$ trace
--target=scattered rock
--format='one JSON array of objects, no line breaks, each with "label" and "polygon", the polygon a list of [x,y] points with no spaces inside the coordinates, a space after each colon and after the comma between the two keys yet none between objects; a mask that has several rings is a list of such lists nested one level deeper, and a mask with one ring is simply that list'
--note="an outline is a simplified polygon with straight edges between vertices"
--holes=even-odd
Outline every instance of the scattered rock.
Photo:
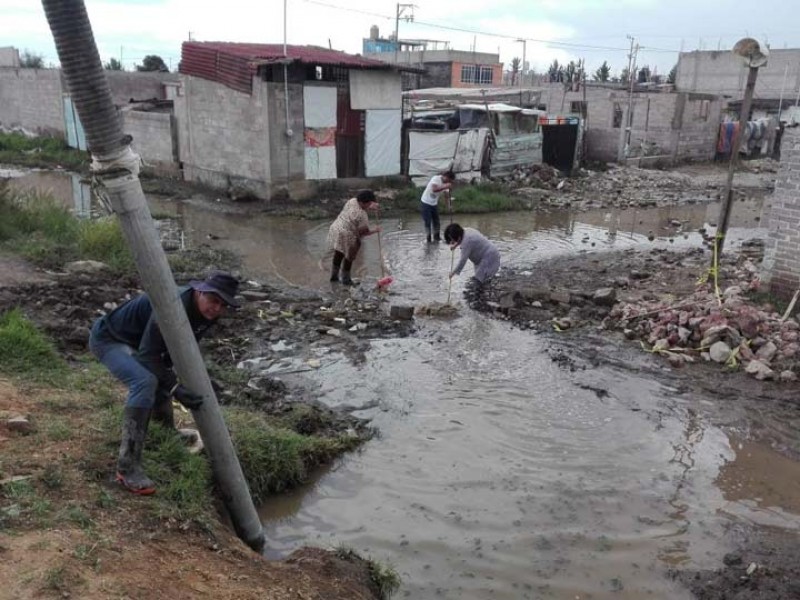
[{"label": "scattered rock", "polygon": [[552,290],[549,295],[549,298],[551,302],[562,304],[570,305],[571,297],[571,293],[567,290]]},{"label": "scattered rock", "polygon": [[724,363],[729,360],[732,350],[725,342],[719,341],[712,344],[709,349],[709,354],[712,361],[719,363]]},{"label": "scattered rock", "polygon": [[394,319],[403,320],[411,320],[414,315],[414,306],[392,305],[390,309],[390,317]]},{"label": "scattered rock", "polygon": [[16,416],[8,419],[7,418],[6,425],[9,430],[26,435],[36,431],[33,425],[26,417],[20,416]]},{"label": "scattered rock", "polygon": [[794,382],[798,380],[797,375],[793,371],[789,370],[785,370],[780,373],[780,380],[784,382]]},{"label": "scattered rock", "polygon": [[753,375],[758,380],[772,379],[774,376],[774,371],[761,361],[757,360],[751,360],[745,368],[746,373]]},{"label": "scattered rock", "polygon": [[90,260],[83,260],[81,261],[75,261],[65,264],[64,269],[66,272],[74,274],[94,274],[100,272],[109,270],[109,266],[106,264],[98,261]]},{"label": "scattered rock", "polygon": [[777,354],[778,350],[777,346],[773,342],[769,341],[762,345],[755,354],[757,359],[766,363],[772,360],[775,355]]},{"label": "scattered rock", "polygon": [[239,292],[239,295],[249,301],[265,301],[269,300],[269,293],[253,290],[243,290]]},{"label": "scattered rock", "polygon": [[592,299],[594,303],[603,306],[613,306],[616,302],[616,292],[615,288],[609,288],[600,288],[593,293]]}]

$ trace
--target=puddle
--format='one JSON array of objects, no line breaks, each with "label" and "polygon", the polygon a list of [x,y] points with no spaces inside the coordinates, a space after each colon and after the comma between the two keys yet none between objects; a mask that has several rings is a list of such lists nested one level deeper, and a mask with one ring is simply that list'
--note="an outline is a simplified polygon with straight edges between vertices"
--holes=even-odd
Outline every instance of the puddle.
[{"label": "puddle", "polygon": [[[671,391],[644,373],[607,367],[569,372],[550,359],[543,339],[462,307],[452,320],[418,319],[419,332],[411,339],[375,341],[362,365],[332,355],[319,370],[286,358],[263,367],[320,390],[323,400],[333,406],[362,407],[356,414],[371,419],[382,435],[323,472],[304,488],[272,500],[261,508],[272,555],[285,555],[304,543],[332,548],[342,543],[395,566],[403,578],[402,596],[417,598],[501,599],[542,598],[569,600],[588,598],[689,600],[690,594],[663,574],[672,566],[716,567],[726,551],[724,533],[731,520],[739,519],[796,529],[800,488],[797,465],[751,443],[732,439],[691,408],[704,400],[697,397],[683,406]],[[702,242],[697,230],[717,220],[717,203],[676,208],[509,214],[459,217],[461,225],[475,227],[497,242],[505,264],[535,269],[538,261],[558,255],[640,247],[690,247]],[[321,289],[328,286],[325,242],[329,224],[257,215],[224,215],[196,204],[151,201],[153,211],[179,218],[187,245],[207,244],[241,254],[245,273],[257,278],[278,278],[293,284]],[[425,244],[420,217],[415,214],[383,221],[385,262],[393,278],[391,301],[428,305],[446,301],[451,254],[446,246]],[[735,203],[728,244],[763,235],[760,199]],[[368,237],[354,272],[369,284],[381,276],[377,240]],[[460,302],[465,276],[453,284],[452,297]],[[61,187],[66,202],[73,198],[71,188]]]},{"label": "puddle", "polygon": [[800,530],[800,464],[779,454],[766,445],[749,440],[741,440],[731,436],[730,445],[736,456],[721,468],[715,483],[722,491],[726,504],[722,507],[723,511],[758,524]]},{"label": "puddle", "polygon": [[11,189],[22,190],[35,190],[42,193],[48,193],[68,206],[78,218],[90,218],[92,206],[91,190],[89,184],[83,181],[81,176],[73,173],[54,171],[29,171],[11,168],[0,167],[0,180],[7,180]]}]

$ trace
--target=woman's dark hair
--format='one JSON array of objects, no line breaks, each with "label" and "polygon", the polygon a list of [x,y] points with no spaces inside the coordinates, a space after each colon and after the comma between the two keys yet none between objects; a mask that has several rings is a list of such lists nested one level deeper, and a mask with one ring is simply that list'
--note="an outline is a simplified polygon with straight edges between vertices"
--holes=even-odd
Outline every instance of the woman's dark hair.
[{"label": "woman's dark hair", "polygon": [[357,197],[356,197],[359,203],[366,203],[376,201],[375,195],[373,191],[368,189],[358,191]]},{"label": "woman's dark hair", "polygon": [[445,171],[447,172],[442,173],[442,176],[447,178],[451,181],[455,181],[455,176],[452,170]]},{"label": "woman's dark hair", "polygon": [[452,223],[445,228],[444,233],[444,238],[446,243],[460,242],[463,238],[464,234],[464,229],[460,225],[456,223]]}]

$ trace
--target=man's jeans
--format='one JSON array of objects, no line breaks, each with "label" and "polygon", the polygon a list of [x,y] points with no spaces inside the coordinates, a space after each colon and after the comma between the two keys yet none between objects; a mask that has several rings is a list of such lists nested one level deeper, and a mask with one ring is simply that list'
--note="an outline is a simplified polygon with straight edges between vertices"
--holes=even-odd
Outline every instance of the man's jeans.
[{"label": "man's jeans", "polygon": [[424,202],[421,202],[421,211],[427,236],[438,235],[440,232],[440,222],[438,208],[439,207],[430,205]]},{"label": "man's jeans", "polygon": [[127,407],[152,409],[155,402],[155,397],[159,382],[157,377],[137,360],[134,355],[135,349],[110,337],[104,330],[104,325],[98,320],[92,328],[89,343],[89,347],[94,356],[120,381],[128,387]]}]

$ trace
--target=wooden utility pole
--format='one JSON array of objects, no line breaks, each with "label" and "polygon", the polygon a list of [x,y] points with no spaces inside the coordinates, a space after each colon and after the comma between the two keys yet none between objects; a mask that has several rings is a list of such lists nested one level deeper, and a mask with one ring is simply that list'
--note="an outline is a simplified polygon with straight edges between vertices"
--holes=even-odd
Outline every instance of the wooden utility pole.
[{"label": "wooden utility pole", "polygon": [[[719,217],[716,238],[716,261],[720,260],[729,223],[733,202],[733,180],[736,167],[739,157],[739,150],[749,118],[753,95],[759,67],[749,67],[745,91],[739,118],[739,126],[735,133],[731,148],[731,154],[724,195]],[[717,267],[713,263],[712,268]]]},{"label": "wooden utility pole", "polygon": [[138,177],[140,158],[130,148],[130,136],[125,136],[117,110],[112,101],[109,85],[101,63],[83,0],[43,0],[43,4],[69,90],[86,133],[88,148],[92,155],[92,176],[100,192],[106,196],[118,217],[137,266],[143,286],[151,300],[160,329],[180,379],[193,391],[203,396],[204,402],[193,414],[205,445],[220,494],[239,537],[255,550],[261,551],[265,543],[265,536],[203,361],[156,230]]}]

